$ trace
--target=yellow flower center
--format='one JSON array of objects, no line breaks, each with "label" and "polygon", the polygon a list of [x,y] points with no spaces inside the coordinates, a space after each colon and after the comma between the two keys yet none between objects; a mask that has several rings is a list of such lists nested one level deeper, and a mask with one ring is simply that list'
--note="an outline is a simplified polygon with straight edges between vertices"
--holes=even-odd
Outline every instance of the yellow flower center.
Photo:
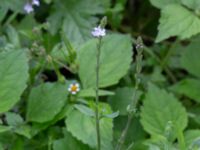
[{"label": "yellow flower center", "polygon": [[71,88],[72,93],[73,92],[76,92],[77,90],[77,86],[75,85],[74,84]]}]

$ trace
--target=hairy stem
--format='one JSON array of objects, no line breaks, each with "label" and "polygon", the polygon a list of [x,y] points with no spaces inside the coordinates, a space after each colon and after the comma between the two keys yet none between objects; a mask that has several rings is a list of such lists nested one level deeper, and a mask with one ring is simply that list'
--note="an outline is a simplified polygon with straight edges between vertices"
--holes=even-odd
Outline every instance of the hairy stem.
[{"label": "hairy stem", "polygon": [[99,109],[99,89],[98,91],[99,87],[99,75],[100,59],[101,43],[101,38],[97,39],[99,40],[98,43],[97,47],[96,60],[97,60],[96,65],[96,99],[95,103],[96,101],[95,113],[96,125],[97,141],[97,150],[101,150],[101,144],[100,131],[100,127],[99,120],[100,122]]},{"label": "hairy stem", "polygon": [[128,112],[128,119],[125,127],[119,139],[116,147],[115,150],[121,150],[123,145],[124,145],[125,140],[128,132],[128,130],[131,124],[133,118],[136,111],[137,101],[138,103],[137,97],[137,93],[140,82],[140,80],[139,76],[142,69],[142,59],[143,55],[142,54],[144,45],[143,47],[143,44],[142,39],[140,37],[137,39],[136,46],[137,51],[136,62],[136,66],[135,81],[136,81],[135,85],[135,89],[133,99],[130,105],[128,106],[130,106]]}]

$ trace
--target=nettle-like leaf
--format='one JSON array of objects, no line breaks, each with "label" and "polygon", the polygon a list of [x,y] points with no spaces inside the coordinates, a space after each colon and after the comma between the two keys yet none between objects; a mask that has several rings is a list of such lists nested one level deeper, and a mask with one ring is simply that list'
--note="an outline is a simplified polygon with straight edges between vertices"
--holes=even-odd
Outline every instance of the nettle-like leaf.
[{"label": "nettle-like leaf", "polygon": [[190,73],[200,78],[200,65],[199,61],[200,55],[199,38],[198,38],[194,40],[187,48],[182,54],[181,59],[181,66],[185,69]]},{"label": "nettle-like leaf", "polygon": [[185,132],[185,143],[186,141],[187,150],[198,150],[200,146],[200,130],[189,130]]},{"label": "nettle-like leaf", "polygon": [[189,97],[190,98],[198,102],[200,102],[200,80],[189,78],[185,78],[187,79],[184,79],[172,86],[171,89],[176,92],[180,94],[182,94]]},{"label": "nettle-like leaf", "polygon": [[150,0],[151,4],[158,8],[162,8],[170,4],[178,4],[182,1],[180,0]]},{"label": "nettle-like leaf", "polygon": [[77,150],[93,150],[91,149],[90,148],[90,147],[82,143],[75,138],[68,132],[66,132],[65,135],[66,136],[62,139],[57,140],[53,142],[53,150],[74,150],[72,149]]},{"label": "nettle-like leaf", "polygon": [[28,78],[28,60],[25,54],[22,50],[16,50],[14,51],[1,52],[0,55],[0,102],[0,113],[5,112],[12,108],[20,99],[20,97],[26,87],[26,82]]},{"label": "nettle-like leaf", "polygon": [[75,0],[77,1],[71,0],[63,1],[59,0],[55,0],[54,10],[52,14],[48,19],[50,23],[50,32],[53,34],[57,33],[61,26],[63,32],[68,37],[70,41],[81,43],[83,42],[91,37],[90,33],[93,26],[97,23],[97,19],[94,16],[94,15],[103,13],[103,6],[100,1],[96,0]]},{"label": "nettle-like leaf", "polygon": [[[113,35],[106,36],[102,41],[101,55],[100,58],[99,80],[99,86],[100,88],[109,86],[118,83],[118,82],[127,72],[130,66],[130,64],[132,60],[132,46],[130,37],[125,35],[117,35],[113,34]],[[94,88],[96,84],[96,68],[96,52],[97,40],[93,39],[84,44],[80,49],[78,53],[79,75],[82,82],[84,88]]]},{"label": "nettle-like leaf", "polygon": [[33,88],[31,92],[28,100],[28,104],[27,117],[28,121],[32,121],[40,123],[50,121],[60,112],[65,105],[67,100],[67,89],[66,85],[59,83],[45,83]]},{"label": "nettle-like leaf", "polygon": [[[75,137],[79,140],[86,144],[88,144],[91,148],[95,148],[97,146],[96,133],[96,125],[95,118],[93,117],[91,117],[82,113],[78,110],[73,110],[68,116],[65,122],[67,127],[67,130]],[[101,140],[101,144],[102,150],[112,150],[112,143],[113,136],[112,138],[113,130],[112,132],[113,124],[112,119],[103,117],[105,118],[103,118],[100,119],[100,124]],[[109,105],[101,103],[101,108],[103,108],[99,110],[105,109],[104,110],[105,115],[106,114],[110,114],[112,113],[110,108]]]},{"label": "nettle-like leaf", "polygon": [[159,32],[156,39],[156,42],[159,42],[173,36],[177,36],[181,39],[185,39],[197,34],[200,33],[200,21],[199,17],[192,12],[188,10],[188,9],[180,5],[176,4],[170,4],[172,5],[168,5],[162,9],[161,13],[161,17],[159,21],[160,23],[158,28]]},{"label": "nettle-like leaf", "polygon": [[164,90],[159,89],[159,88],[152,84],[149,84],[148,88],[148,92],[145,98],[144,102],[144,106],[142,107],[141,118],[141,122],[144,128],[149,134],[154,135],[158,134],[163,135],[167,135],[166,131],[171,132],[172,136],[172,140],[175,136],[176,138],[176,133],[179,132],[175,129],[184,130],[187,125],[188,117],[187,119],[187,114],[185,109],[181,104],[172,94],[168,93]]},{"label": "nettle-like leaf", "polygon": [[134,99],[136,102],[139,98],[141,94],[141,92],[139,91],[137,91],[135,99],[134,98],[134,92],[135,92],[134,88],[126,87],[122,88],[118,88],[115,92],[116,93],[114,96],[110,96],[108,100],[111,106],[114,111],[118,111],[119,110],[120,115],[127,115],[127,109],[128,105],[130,105]]}]

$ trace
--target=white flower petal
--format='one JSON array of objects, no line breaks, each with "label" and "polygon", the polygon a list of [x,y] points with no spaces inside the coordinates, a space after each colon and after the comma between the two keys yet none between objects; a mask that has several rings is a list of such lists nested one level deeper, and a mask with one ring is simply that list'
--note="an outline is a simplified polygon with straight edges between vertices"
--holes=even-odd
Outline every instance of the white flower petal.
[{"label": "white flower petal", "polygon": [[30,13],[34,11],[34,10],[31,4],[30,3],[26,3],[24,6],[24,8],[25,12],[29,14]]},{"label": "white flower petal", "polygon": [[40,5],[40,1],[38,0],[32,0],[32,4],[38,6]]}]

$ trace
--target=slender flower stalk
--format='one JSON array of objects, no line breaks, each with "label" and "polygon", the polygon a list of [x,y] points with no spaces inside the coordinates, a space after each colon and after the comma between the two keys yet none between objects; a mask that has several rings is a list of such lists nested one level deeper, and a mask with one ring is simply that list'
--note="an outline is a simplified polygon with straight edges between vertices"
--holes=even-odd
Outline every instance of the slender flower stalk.
[{"label": "slender flower stalk", "polygon": [[91,31],[92,36],[98,39],[97,49],[96,56],[96,86],[95,90],[96,94],[95,105],[96,103],[95,108],[95,113],[96,125],[97,141],[97,150],[101,150],[101,140],[100,125],[100,121],[99,104],[99,72],[100,64],[100,60],[101,48],[103,35],[104,37],[106,34],[106,32],[104,28],[106,24],[106,18],[103,18],[101,21],[101,22],[99,26],[94,28],[92,32]]},{"label": "slender flower stalk", "polygon": [[136,97],[137,97],[138,90],[140,82],[140,80],[139,76],[141,72],[142,68],[142,60],[143,54],[142,56],[143,48],[143,43],[141,38],[140,37],[137,39],[136,48],[137,52],[136,61],[136,66],[135,81],[136,81],[135,85],[135,89],[133,99],[131,103],[128,107],[128,119],[125,127],[124,130],[123,130],[121,135],[116,146],[115,150],[121,150],[126,138],[127,133],[130,126],[135,113],[136,113],[136,108],[138,100]]}]

